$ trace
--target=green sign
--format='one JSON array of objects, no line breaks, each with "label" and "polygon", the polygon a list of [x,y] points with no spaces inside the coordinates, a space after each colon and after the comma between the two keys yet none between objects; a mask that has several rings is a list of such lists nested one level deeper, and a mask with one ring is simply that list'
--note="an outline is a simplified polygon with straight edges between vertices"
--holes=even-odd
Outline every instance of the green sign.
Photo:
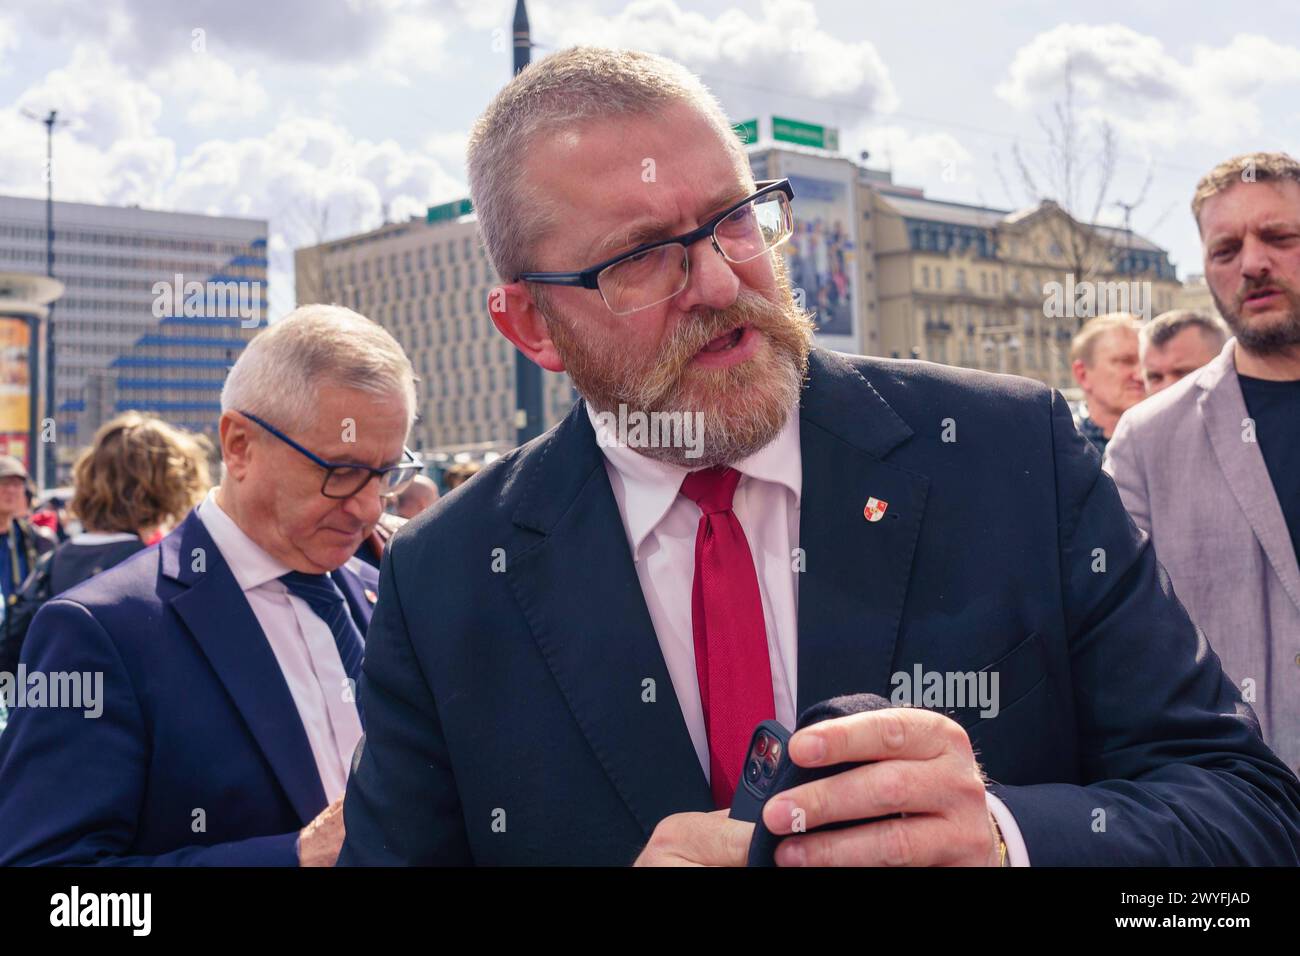
[{"label": "green sign", "polygon": [[832,128],[781,117],[773,116],[773,138],[780,141],[829,150],[839,150],[838,130]]},{"label": "green sign", "polygon": [[758,119],[744,121],[736,124],[732,128],[743,144],[747,145],[757,142],[758,138]]},{"label": "green sign", "polygon": [[471,199],[465,198],[427,208],[426,223],[433,223],[443,221],[450,221],[473,212]]}]

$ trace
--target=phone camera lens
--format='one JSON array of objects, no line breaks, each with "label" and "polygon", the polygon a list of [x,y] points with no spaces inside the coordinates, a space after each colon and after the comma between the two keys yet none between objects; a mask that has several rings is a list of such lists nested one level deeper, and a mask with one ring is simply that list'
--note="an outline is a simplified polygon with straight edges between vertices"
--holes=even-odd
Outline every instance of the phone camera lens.
[{"label": "phone camera lens", "polygon": [[752,759],[748,764],[746,768],[746,777],[749,782],[754,783],[758,782],[763,772],[763,768],[761,762],[756,759]]},{"label": "phone camera lens", "polygon": [[759,757],[763,757],[767,752],[769,747],[769,743],[775,743],[764,733],[759,733],[755,746],[755,752]]},{"label": "phone camera lens", "polygon": [[777,768],[777,761],[773,754],[769,754],[762,764],[762,774],[770,779],[774,775]]}]

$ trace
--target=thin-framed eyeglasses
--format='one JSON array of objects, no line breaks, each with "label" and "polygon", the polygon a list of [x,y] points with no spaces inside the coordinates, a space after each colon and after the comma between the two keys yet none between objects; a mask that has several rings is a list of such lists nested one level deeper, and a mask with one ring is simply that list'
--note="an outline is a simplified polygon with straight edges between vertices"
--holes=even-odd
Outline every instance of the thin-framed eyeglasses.
[{"label": "thin-framed eyeglasses", "polygon": [[373,477],[379,476],[379,497],[389,498],[399,494],[423,471],[424,463],[416,453],[405,447],[403,449],[404,461],[381,469],[350,462],[332,462],[320,457],[256,415],[241,410],[240,413],[326,471],[321,488],[321,495],[334,499],[347,499],[359,493]]}]

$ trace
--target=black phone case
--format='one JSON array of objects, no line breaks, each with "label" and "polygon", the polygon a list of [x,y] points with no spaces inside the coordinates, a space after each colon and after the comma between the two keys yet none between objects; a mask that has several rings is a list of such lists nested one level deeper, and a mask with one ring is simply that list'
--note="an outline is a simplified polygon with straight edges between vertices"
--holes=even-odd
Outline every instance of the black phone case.
[{"label": "black phone case", "polygon": [[[812,705],[800,717],[796,730],[821,721],[864,711],[886,708],[893,706],[877,695],[862,694],[835,698]],[[839,773],[855,764],[841,764],[816,768],[804,768],[790,762],[783,746],[782,758],[763,802],[775,795],[796,786]],[[754,816],[755,828],[749,848],[747,865],[751,867],[775,867],[775,851],[786,834],[777,835],[770,832],[761,818],[761,804]],[[897,813],[880,817],[829,824],[809,831],[814,832],[840,829],[891,818]],[[743,789],[743,784],[737,787],[737,795]]]},{"label": "black phone case", "polygon": [[[758,821],[763,805],[773,791],[772,787],[780,777],[788,759],[785,752],[791,733],[776,720],[766,720],[759,723],[753,732],[729,814],[730,818],[753,823]],[[764,735],[779,742],[780,748],[774,772],[769,775],[764,771],[771,766],[770,753],[759,753],[759,741]],[[762,769],[754,780],[748,772],[751,764],[756,761]]]}]

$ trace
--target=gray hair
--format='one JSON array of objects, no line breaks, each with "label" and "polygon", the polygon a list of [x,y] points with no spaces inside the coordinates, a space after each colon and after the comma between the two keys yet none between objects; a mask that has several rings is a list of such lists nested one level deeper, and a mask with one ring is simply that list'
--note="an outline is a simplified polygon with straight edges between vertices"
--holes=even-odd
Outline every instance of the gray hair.
[{"label": "gray hair", "polygon": [[688,102],[724,130],[731,127],[717,99],[694,74],[676,62],[651,53],[576,46],[550,56],[526,68],[499,92],[471,130],[467,156],[469,186],[481,236],[497,273],[506,283],[533,267],[530,255],[546,232],[560,222],[560,212],[524,180],[524,158],[537,135],[589,121],[629,115],[651,115],[677,103]]},{"label": "gray hair", "polygon": [[1185,329],[1194,327],[1199,329],[1208,344],[1212,345],[1216,351],[1221,349],[1226,342],[1229,332],[1224,323],[1216,318],[1190,310],[1173,310],[1161,314],[1145,325],[1141,333],[1143,347],[1153,346],[1161,349],[1175,336]]},{"label": "gray hair", "polygon": [[381,326],[348,308],[332,305],[315,304],[299,307],[252,339],[230,371],[221,393],[222,412],[233,410],[253,413],[284,430],[307,430],[314,422],[319,388],[324,385],[354,389],[380,396],[400,395],[408,408],[408,430],[416,414],[415,377],[411,365],[400,344]]}]

